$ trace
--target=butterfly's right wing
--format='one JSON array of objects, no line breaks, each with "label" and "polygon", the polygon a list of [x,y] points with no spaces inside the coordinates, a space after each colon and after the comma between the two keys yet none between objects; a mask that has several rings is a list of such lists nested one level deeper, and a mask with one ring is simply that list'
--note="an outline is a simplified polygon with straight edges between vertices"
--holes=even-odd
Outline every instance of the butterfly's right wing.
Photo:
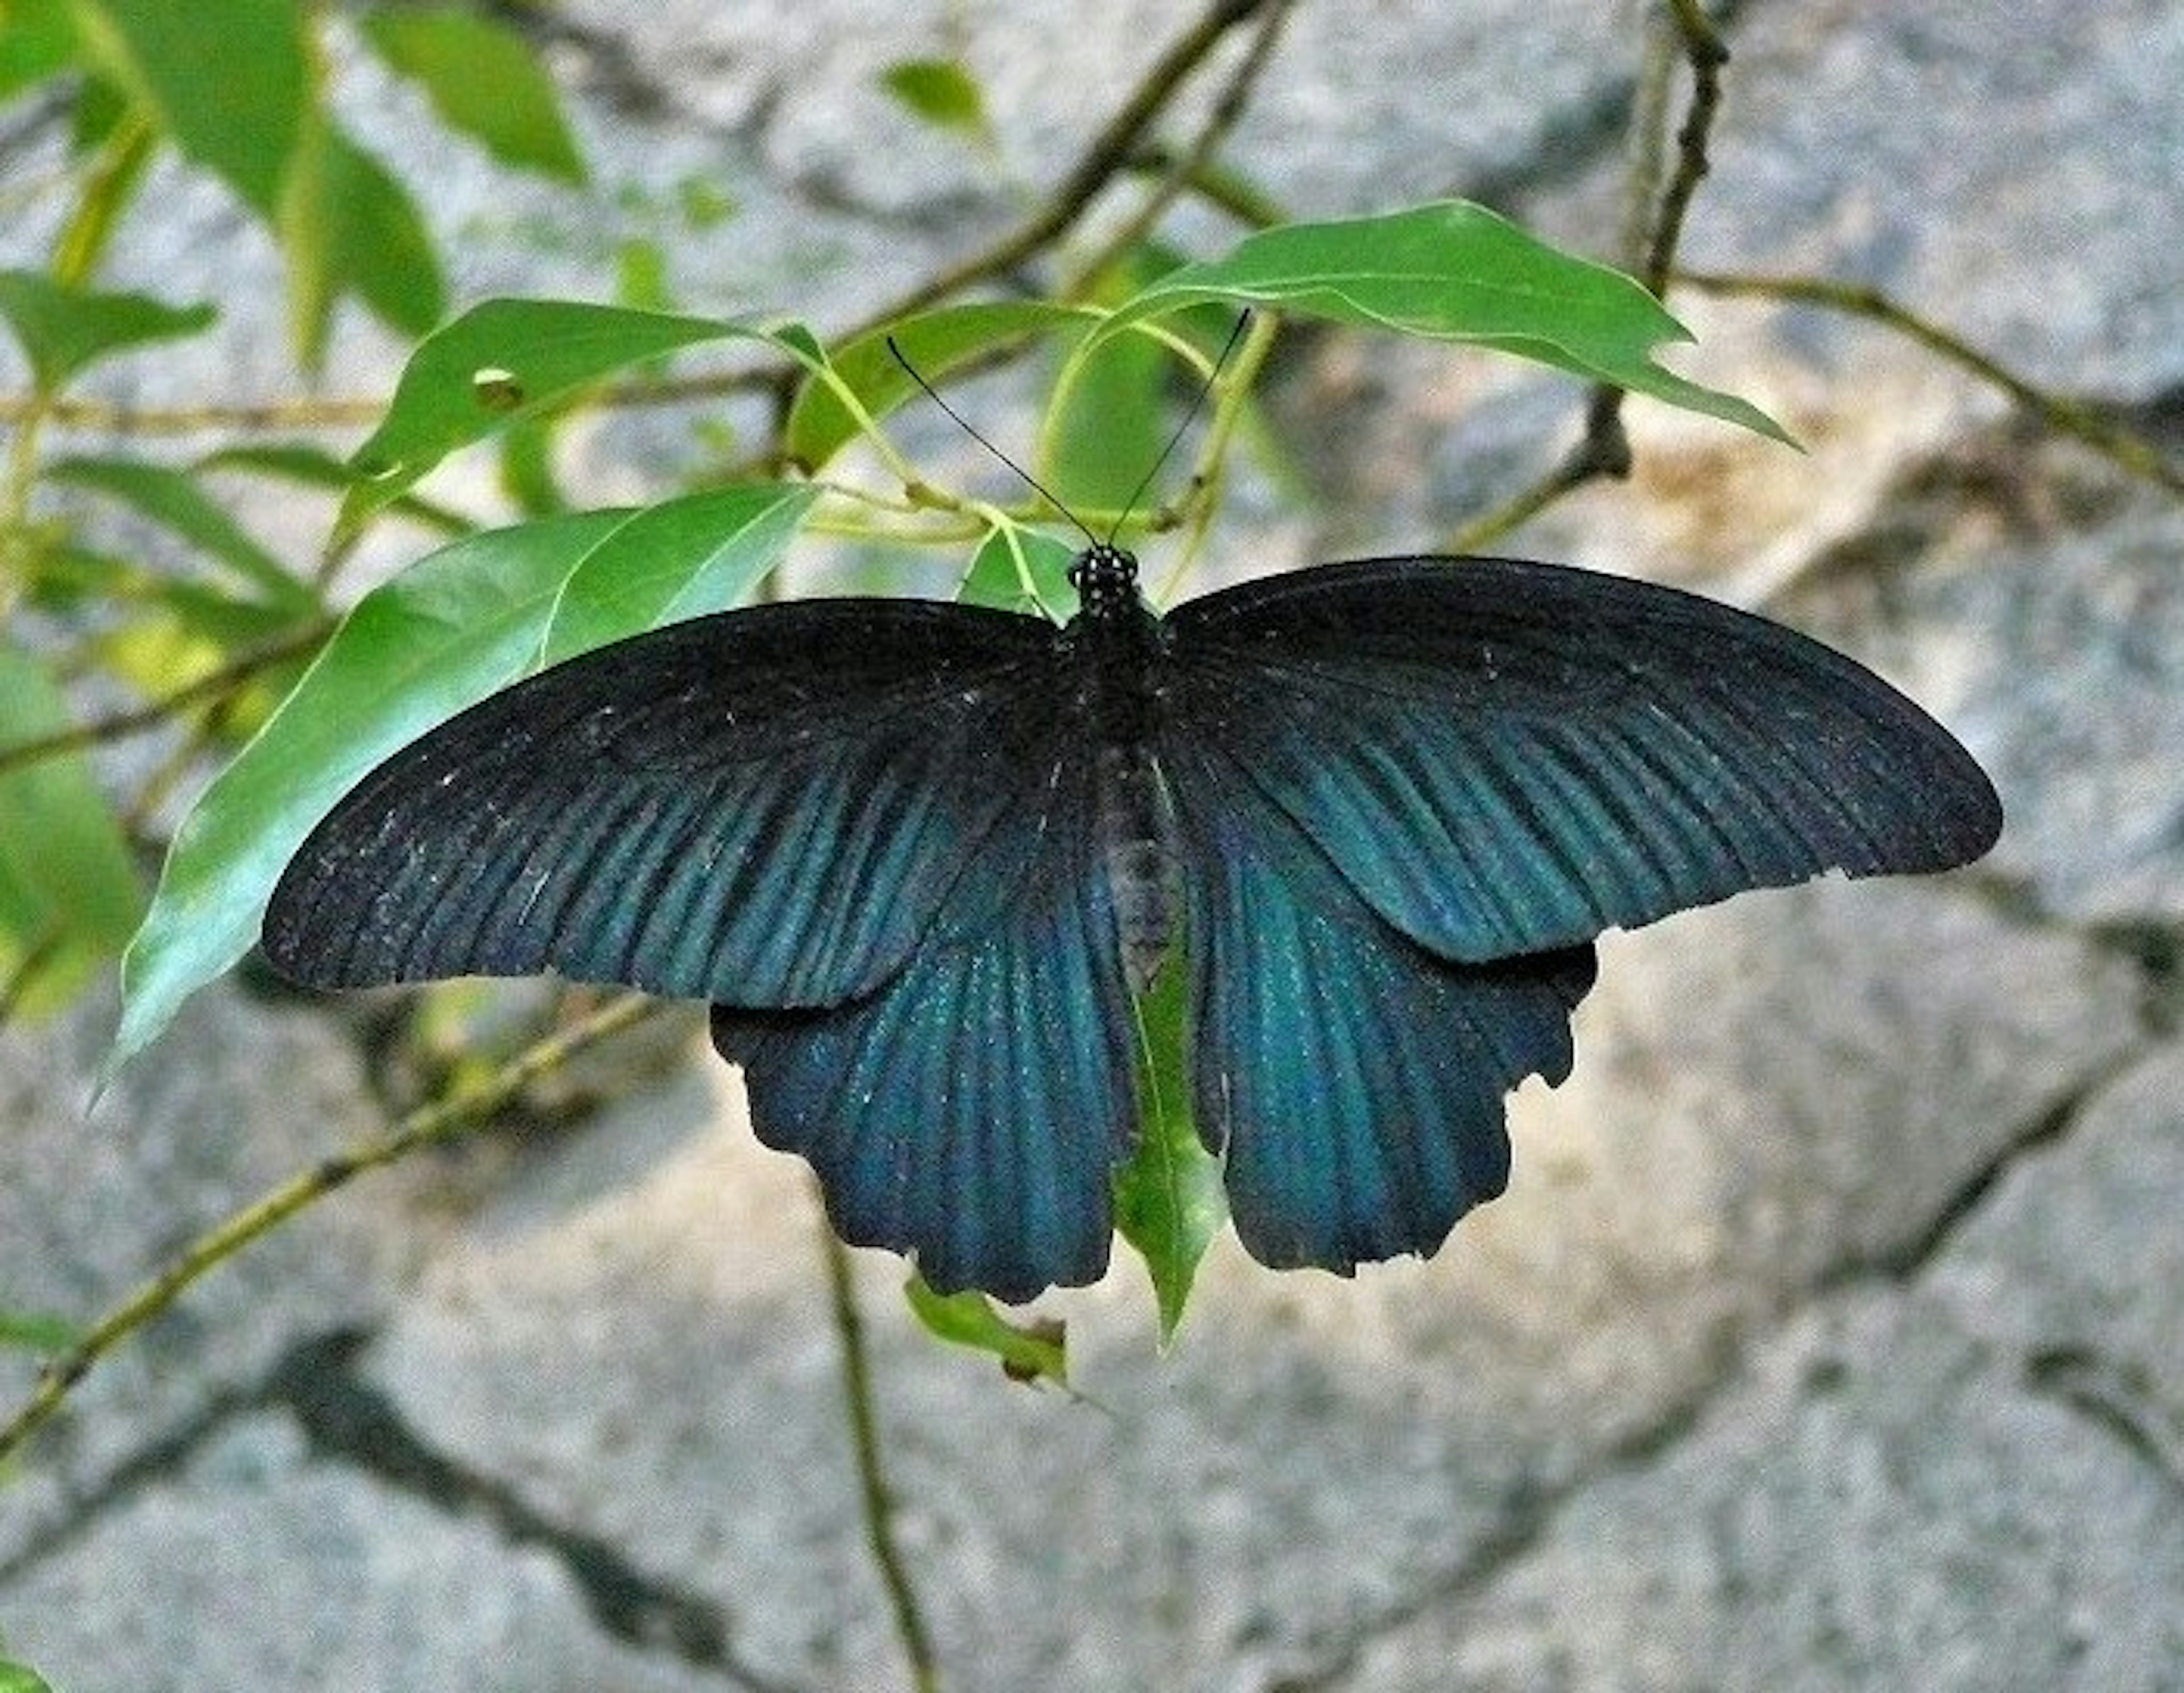
[{"label": "butterfly's right wing", "polygon": [[1530,1074],[1558,1084],[1574,1062],[1569,1015],[1594,982],[1593,948],[1583,945],[1479,964],[1440,957],[1388,923],[1346,880],[1306,830],[1261,790],[1248,763],[1214,736],[1173,735],[1162,750],[1186,863],[1194,1110],[1200,1134],[1219,1155],[1238,1238],[1256,1259],[1276,1268],[1312,1266],[1347,1274],[1357,1264],[1435,1251],[1465,1211],[1504,1191],[1511,1164],[1503,1096]]},{"label": "butterfly's right wing", "polygon": [[271,898],[263,944],[276,970],[307,986],[333,986],[540,971],[745,1007],[826,1006],[867,992],[900,971],[925,937],[959,874],[1004,815],[1022,753],[1023,702],[1043,694],[1054,632],[1041,620],[933,602],[855,599],[767,606],[677,623],[586,654],[491,696],[383,762],[333,808],[294,857]]}]

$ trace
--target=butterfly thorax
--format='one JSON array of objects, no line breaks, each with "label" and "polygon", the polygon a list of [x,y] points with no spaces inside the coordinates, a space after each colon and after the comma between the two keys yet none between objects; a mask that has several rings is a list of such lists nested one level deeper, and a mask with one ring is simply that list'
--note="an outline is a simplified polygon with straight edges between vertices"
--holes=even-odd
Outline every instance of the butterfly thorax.
[{"label": "butterfly thorax", "polygon": [[1086,737],[1095,750],[1096,840],[1127,978],[1139,992],[1148,986],[1171,942],[1180,911],[1180,852],[1173,812],[1162,787],[1153,753],[1160,711],[1163,646],[1162,627],[1136,591],[1136,562],[1128,552],[1101,544],[1081,555],[1070,571],[1081,607],[1061,638],[1074,660],[1075,704]]}]

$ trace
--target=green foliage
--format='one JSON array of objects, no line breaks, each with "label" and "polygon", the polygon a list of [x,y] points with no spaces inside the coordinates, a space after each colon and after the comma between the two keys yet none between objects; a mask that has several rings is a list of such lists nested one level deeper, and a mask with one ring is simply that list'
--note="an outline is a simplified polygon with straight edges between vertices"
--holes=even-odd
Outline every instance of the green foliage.
[{"label": "green foliage", "polygon": [[354,455],[350,466],[359,478],[344,502],[337,533],[350,534],[454,450],[493,434],[514,418],[538,416],[600,379],[682,349],[726,339],[760,340],[800,360],[821,359],[808,332],[764,329],[747,324],[577,302],[503,299],[484,302],[423,339],[405,366],[384,420]]},{"label": "green foliage", "polygon": [[76,374],[104,357],[154,342],[183,338],[198,332],[214,321],[214,309],[207,305],[174,306],[140,293],[98,293],[35,272],[0,270],[0,310],[30,364],[37,392],[49,397],[58,394]]},{"label": "green foliage", "polygon": [[26,1665],[0,1658],[0,1693],[53,1693],[49,1685]]},{"label": "green foliage", "polygon": [[[1056,515],[1028,495],[1010,508],[933,486],[899,450],[889,422],[931,383],[1013,365],[1044,377],[1049,395],[1027,466],[1097,531],[1171,517],[1139,490],[1244,306],[1263,318],[1214,394],[1207,442],[1184,516],[1203,521],[1268,338],[1289,317],[1392,331],[1511,354],[1780,437],[1770,419],[1653,362],[1680,327],[1630,278],[1547,247],[1482,208],[1451,202],[1333,222],[1270,226],[1205,260],[1141,241],[1107,257],[1068,298],[948,299],[827,344],[803,324],[724,319],[671,310],[671,254],[652,237],[625,240],[599,289],[622,303],[488,299],[448,316],[443,254],[403,175],[354,141],[332,115],[324,30],[348,25],[296,0],[23,0],[0,11],[0,98],[72,78],[80,199],[47,269],[0,271],[0,313],[29,371],[0,543],[0,1014],[52,1009],[92,979],[130,935],[114,1064],[157,1036],[187,997],[248,950],[278,872],[313,824],[362,772],[445,716],[543,664],[673,620],[748,601],[815,519],[881,557],[945,545],[968,559],[962,598],[1067,618],[1076,534],[1030,527]],[[312,445],[247,439],[181,462],[122,450],[42,458],[37,427],[86,371],[204,332],[214,310],[92,282],[153,156],[165,148],[225,184],[278,243],[288,266],[288,321],[299,360],[315,360],[341,302],[355,300],[415,343],[376,427],[346,461]],[[770,461],[632,509],[571,512],[555,461],[571,417],[657,392],[703,353],[757,360],[783,404]],[[177,830],[148,906],[120,819],[80,752],[37,744],[70,724],[53,662],[19,644],[6,619],[26,604],[76,632],[68,658],[142,692],[231,679],[174,709],[229,757]],[[420,91],[441,123],[504,166],[576,186],[585,169],[550,80],[520,33],[471,7],[435,3],[361,8],[353,25],[366,50]],[[1184,962],[1176,960],[1139,1007],[1145,1135],[1115,1189],[1118,1228],[1148,1265],[1164,1338],[1181,1321],[1198,1265],[1224,1218],[1217,1167],[1190,1120]],[[339,502],[325,557],[298,562],[236,519],[213,472],[273,479]],[[968,1295],[944,1300],[916,1283],[911,1303],[935,1333],[997,1355],[1014,1373],[1062,1380],[1059,1340]],[[395,513],[436,530],[442,545],[336,620],[324,572],[373,525]],[[990,148],[984,98],[961,64],[917,59],[889,67],[881,86],[923,122]],[[420,482],[451,454],[496,442],[502,489],[526,521],[485,531],[422,497]],[[155,568],[86,542],[75,526],[92,509],[121,512],[178,544],[182,565]],[[692,227],[733,210],[728,186],[688,180],[675,190]],[[1265,208],[1249,182],[1213,160],[1203,191],[1231,213]],[[31,517],[32,481],[64,497],[64,516]]]},{"label": "green foliage", "polygon": [[[0,774],[0,1001],[26,1014],[56,1009],[91,981],[127,938],[142,913],[142,897],[125,841],[81,755],[48,759]],[[0,723],[8,725],[11,740],[59,729],[69,722],[64,703],[53,681],[29,656],[0,644]]]},{"label": "green foliage", "polygon": [[575,183],[585,181],[585,167],[561,111],[554,87],[521,36],[474,10],[459,6],[426,6],[374,11],[362,20],[365,37],[392,70],[418,82],[430,99],[437,115],[450,129],[472,136],[501,162]]},{"label": "green foliage", "polygon": [[121,1062],[159,1033],[189,993],[231,967],[254,941],[277,874],[315,822],[371,766],[448,716],[556,657],[666,621],[735,604],[772,567],[814,495],[808,487],[747,486],[688,496],[634,511],[607,511],[560,517],[471,536],[437,551],[358,604],[265,728],[211,784],[176,838],[150,909],[123,963],[124,1009],[112,1061]]},{"label": "green foliage", "polygon": [[1153,1283],[1162,1339],[1171,1340],[1184,1315],[1199,1263],[1228,1215],[1218,1161],[1204,1146],[1191,1114],[1188,1059],[1187,960],[1178,952],[1169,958],[1138,1007],[1142,1056],[1139,1093],[1142,1129],[1135,1154],[1116,1176],[1117,1229],[1143,1258]]},{"label": "green foliage", "polygon": [[1005,1318],[987,1297],[972,1290],[942,1296],[914,1273],[905,1285],[905,1297],[911,1310],[932,1334],[951,1344],[994,1355],[1011,1379],[1028,1383],[1045,1380],[1067,1388],[1066,1338],[1060,1324],[1038,1317],[1018,1322]]},{"label": "green foliage", "polygon": [[1201,302],[1248,304],[1303,316],[1472,344],[1518,356],[1726,421],[1786,443],[1780,426],[1748,403],[1679,377],[1652,362],[1652,350],[1664,342],[1691,338],[1644,288],[1619,271],[1555,250],[1482,206],[1449,201],[1384,215],[1279,227],[1247,237],[1224,260],[1178,267],[1119,308],[1103,324],[1089,347],[1137,323]]}]

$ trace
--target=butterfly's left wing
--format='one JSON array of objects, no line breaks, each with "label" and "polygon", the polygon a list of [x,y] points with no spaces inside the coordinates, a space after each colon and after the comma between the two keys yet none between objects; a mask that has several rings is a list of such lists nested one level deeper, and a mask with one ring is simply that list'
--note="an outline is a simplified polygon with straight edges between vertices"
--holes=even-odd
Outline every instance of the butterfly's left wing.
[{"label": "butterfly's left wing", "polygon": [[803,1155],[816,1171],[834,1229],[846,1241],[912,1254],[923,1277],[942,1293],[972,1288],[1018,1303],[1050,1287],[1096,1280],[1109,1258],[1112,1175],[1137,1137],[1133,1028],[1114,914],[1095,846],[1093,756],[1058,687],[1023,699],[988,776],[1002,799],[995,822],[964,863],[923,942],[899,972],[877,989],[837,1008],[767,1011],[714,1007],[712,1036],[722,1054],[744,1068],[755,1130],[766,1144]]},{"label": "butterfly's left wing", "polygon": [[1944,729],[1869,670],[1794,631],[1691,594],[1609,575],[1515,560],[1415,558],[1366,561],[1272,577],[1183,604],[1166,621],[1174,664],[1170,710],[1178,735],[1213,739],[1233,752],[1262,793],[1308,835],[1376,910],[1414,939],[1447,957],[1480,962],[1571,945],[1752,889],[1790,885],[1836,869],[1854,875],[1941,870],[1977,858],[1998,834],[2001,807],[1984,773]]}]

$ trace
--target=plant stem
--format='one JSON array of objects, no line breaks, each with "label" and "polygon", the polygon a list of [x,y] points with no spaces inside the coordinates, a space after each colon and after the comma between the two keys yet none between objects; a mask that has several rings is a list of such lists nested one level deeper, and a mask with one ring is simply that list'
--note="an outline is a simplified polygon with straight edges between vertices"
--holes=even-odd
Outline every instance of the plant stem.
[{"label": "plant stem", "polygon": [[941,1685],[937,1661],[908,1568],[894,1536],[894,1501],[884,1472],[861,1314],[857,1301],[849,1252],[822,1217],[821,1232],[832,1297],[833,1314],[842,1357],[844,1392],[857,1472],[868,1547],[884,1587],[916,1693],[939,1693]]},{"label": "plant stem", "polygon": [[215,1225],[95,1321],[77,1343],[49,1361],[22,1406],[0,1429],[0,1461],[12,1456],[36,1433],[100,1361],[166,1310],[209,1271],[367,1171],[384,1166],[425,1146],[452,1138],[485,1122],[534,1080],[612,1034],[626,1030],[657,1011],[660,1002],[632,995],[616,999],[566,1030],[537,1042],[471,1090],[411,1112],[393,1131],[332,1154]]}]

